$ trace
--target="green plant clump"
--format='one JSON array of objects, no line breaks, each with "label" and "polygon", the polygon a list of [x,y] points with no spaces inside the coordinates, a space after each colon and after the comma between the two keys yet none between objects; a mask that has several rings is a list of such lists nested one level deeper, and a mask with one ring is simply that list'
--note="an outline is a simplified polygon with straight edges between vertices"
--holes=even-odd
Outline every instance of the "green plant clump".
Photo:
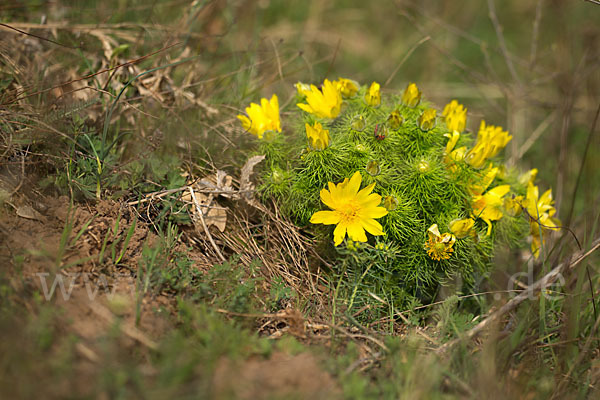
[{"label": "green plant clump", "polygon": [[467,109],[455,100],[445,106],[441,113],[431,104],[421,99],[421,92],[413,82],[401,93],[382,94],[378,83],[363,87],[354,81],[342,78],[332,82],[327,80],[319,87],[297,83],[297,100],[281,123],[277,95],[246,108],[246,115],[238,116],[245,130],[259,139],[258,151],[267,157],[263,173],[262,196],[276,200],[281,208],[297,225],[310,231],[321,244],[319,248],[323,255],[333,261],[332,284],[340,295],[346,293],[348,309],[364,307],[366,303],[376,303],[381,307],[398,307],[432,300],[443,283],[460,278],[466,290],[473,289],[487,275],[496,246],[502,242],[513,246],[522,245],[530,233],[532,253],[538,258],[548,231],[559,228],[550,189],[541,196],[534,182],[537,169],[521,175],[503,166],[499,153],[512,138],[505,130],[482,122],[476,137],[466,130]]}]

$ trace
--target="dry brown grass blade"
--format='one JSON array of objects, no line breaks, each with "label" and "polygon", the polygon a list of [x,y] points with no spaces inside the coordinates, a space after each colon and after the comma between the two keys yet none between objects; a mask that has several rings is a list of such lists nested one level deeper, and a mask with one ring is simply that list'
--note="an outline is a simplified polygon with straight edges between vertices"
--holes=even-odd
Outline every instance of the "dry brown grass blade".
[{"label": "dry brown grass blade", "polygon": [[533,284],[526,290],[509,301],[478,324],[461,337],[448,342],[437,349],[438,354],[445,352],[460,342],[470,340],[487,328],[500,317],[513,310],[519,305],[533,295],[538,293],[551,285],[564,273],[573,269],[600,247],[600,237],[592,243],[590,250],[584,251],[579,251],[568,260],[558,265],[547,274]]},{"label": "dry brown grass blade", "polygon": [[0,104],[0,106],[4,106],[16,103],[20,100],[44,93],[79,81],[88,79],[95,76],[121,68],[127,66],[136,64],[141,61],[145,59],[165,51],[181,43],[177,42],[166,46],[156,51],[135,59],[126,62],[110,68],[107,68],[89,75],[79,78],[70,80],[51,87],[34,92],[26,95],[20,96],[8,103]]},{"label": "dry brown grass blade", "polygon": [[222,262],[225,262],[226,260],[218,246],[216,244],[205,221],[204,214],[196,198],[193,188],[189,185],[188,189],[190,193],[201,221],[204,231],[206,234],[217,255],[218,255]]},{"label": "dry brown grass blade", "polygon": [[47,42],[55,44],[59,46],[66,47],[66,48],[77,49],[81,47],[79,46],[71,46],[61,43],[55,41],[48,38],[43,37],[27,32],[21,30],[10,25],[5,24],[0,22],[0,26],[13,30],[22,34],[25,35],[34,37],[43,41],[47,41]]}]

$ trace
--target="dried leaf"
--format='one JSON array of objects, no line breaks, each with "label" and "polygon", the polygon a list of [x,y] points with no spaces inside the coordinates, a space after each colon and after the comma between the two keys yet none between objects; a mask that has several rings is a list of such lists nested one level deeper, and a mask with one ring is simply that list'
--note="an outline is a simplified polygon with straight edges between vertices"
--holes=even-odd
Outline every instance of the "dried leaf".
[{"label": "dried leaf", "polygon": [[[257,155],[259,156],[254,156],[247,160],[247,161],[241,170],[240,185],[240,192],[246,192],[254,190],[254,185],[250,179],[253,172],[254,167],[263,160],[265,159],[265,155]],[[249,193],[242,193],[243,196],[247,198],[251,198],[253,194]]]},{"label": "dried leaf", "polygon": [[215,192],[215,194],[225,197],[230,198],[235,196],[235,189],[233,188],[232,181],[233,181],[232,177],[225,172],[221,170],[217,170],[216,173],[205,177],[196,183],[197,190],[202,191],[206,191],[207,188]]},{"label": "dried leaf", "polygon": [[[204,221],[208,227],[215,226],[220,232],[224,232],[226,228],[227,218],[226,208],[221,207],[219,204],[213,201],[213,195],[205,195],[204,193],[194,192],[197,204],[194,204],[190,191],[186,191],[182,196],[182,200],[186,202],[191,202],[190,208],[191,208],[192,215],[195,221],[200,221],[200,217],[198,207],[202,210]],[[195,226],[199,234],[204,234],[203,229],[200,224]]]},{"label": "dried leaf", "polygon": [[37,220],[43,222],[45,221],[45,218],[37,211],[30,206],[26,205],[23,205],[18,207],[16,212],[18,216],[24,218],[28,219]]}]

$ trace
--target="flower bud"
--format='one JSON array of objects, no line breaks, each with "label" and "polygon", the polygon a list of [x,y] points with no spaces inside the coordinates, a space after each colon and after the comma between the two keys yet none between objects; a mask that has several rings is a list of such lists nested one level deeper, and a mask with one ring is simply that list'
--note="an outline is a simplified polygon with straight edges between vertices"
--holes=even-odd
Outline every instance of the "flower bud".
[{"label": "flower bud", "polygon": [[431,108],[426,110],[425,110],[418,119],[418,123],[419,127],[422,131],[428,131],[434,128],[436,124],[436,110]]},{"label": "flower bud", "polygon": [[373,107],[377,107],[380,106],[381,102],[380,87],[379,83],[375,82],[373,82],[367,91],[365,95],[365,102],[369,105]]},{"label": "flower bud", "polygon": [[422,173],[428,172],[430,169],[430,165],[428,161],[424,159],[422,159],[418,162],[417,167],[417,169]]},{"label": "flower bud", "polygon": [[339,77],[337,81],[334,81],[335,86],[342,95],[347,98],[353,97],[357,93],[359,86],[357,82],[353,80],[343,78]]},{"label": "flower bud", "polygon": [[279,185],[284,182],[285,177],[283,172],[279,169],[277,168],[278,169],[273,169],[271,177],[274,184]]},{"label": "flower bud", "polygon": [[307,123],[305,125],[307,138],[309,143],[309,149],[320,151],[325,149],[329,144],[329,131],[323,128],[321,123],[317,122],[312,126]]},{"label": "flower bud", "polygon": [[393,111],[389,116],[387,121],[389,125],[392,130],[398,130],[401,126],[403,122],[403,118],[399,112],[397,111]]},{"label": "flower bud", "polygon": [[358,115],[353,118],[351,124],[351,128],[356,131],[362,132],[366,127],[366,123],[365,119],[362,115]]},{"label": "flower bud", "polygon": [[369,161],[366,166],[366,171],[372,176],[376,176],[380,174],[381,170],[379,165],[377,161],[371,160],[373,161]]},{"label": "flower bud", "polygon": [[417,106],[420,102],[421,98],[421,93],[417,87],[415,83],[410,83],[405,90],[402,97],[402,103],[409,107],[413,108]]},{"label": "flower bud", "polygon": [[398,206],[398,200],[393,196],[386,196],[384,199],[384,201],[383,206],[389,211],[391,211],[395,210]]}]

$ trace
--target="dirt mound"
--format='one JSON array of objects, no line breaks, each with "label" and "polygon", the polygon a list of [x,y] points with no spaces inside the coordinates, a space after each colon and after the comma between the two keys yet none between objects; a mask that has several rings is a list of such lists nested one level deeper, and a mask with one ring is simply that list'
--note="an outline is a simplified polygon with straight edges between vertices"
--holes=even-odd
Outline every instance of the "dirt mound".
[{"label": "dirt mound", "polygon": [[[273,354],[269,360],[257,359],[251,359],[241,363],[235,363],[229,360],[225,359],[220,362],[214,376],[215,393],[217,398],[229,398],[248,399],[283,398],[328,399],[341,398],[341,392],[333,378],[327,373],[323,372],[317,359],[308,353],[293,355],[278,352]],[[232,381],[237,383],[231,386]]]}]

